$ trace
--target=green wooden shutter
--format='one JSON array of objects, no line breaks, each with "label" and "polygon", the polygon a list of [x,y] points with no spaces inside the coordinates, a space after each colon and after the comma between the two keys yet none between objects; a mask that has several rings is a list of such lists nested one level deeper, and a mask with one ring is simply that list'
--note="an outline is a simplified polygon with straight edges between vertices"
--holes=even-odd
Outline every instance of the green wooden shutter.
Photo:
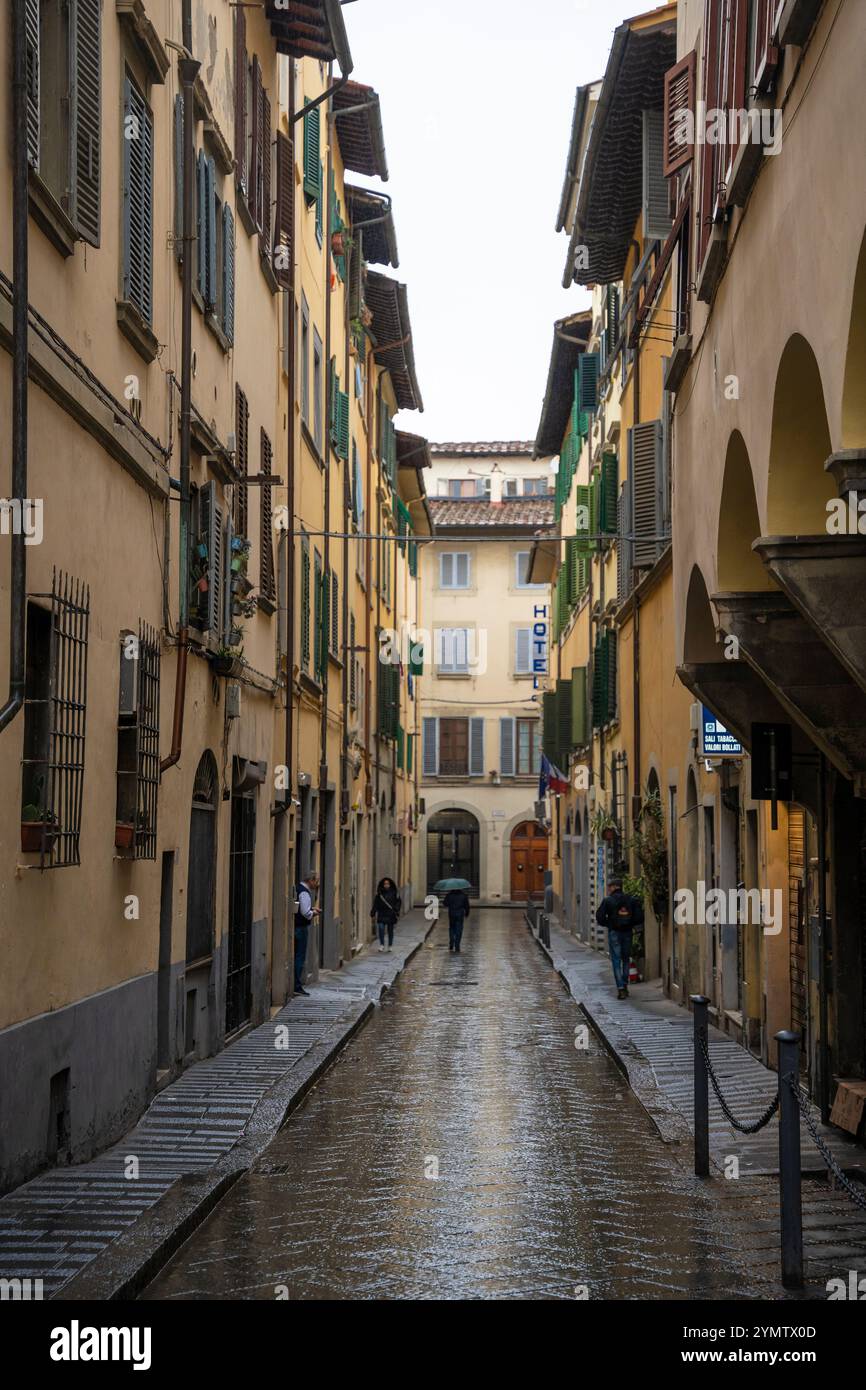
[{"label": "green wooden shutter", "polygon": [[208,309],[213,309],[217,301],[217,240],[216,217],[216,172],[214,159],[209,157],[206,161],[207,210],[207,246],[206,250],[207,286],[205,298]]},{"label": "green wooden shutter", "polygon": [[597,472],[592,474],[589,487],[589,506],[590,528],[590,547],[593,552],[599,550],[600,542],[597,538],[599,534],[599,516],[600,486]]},{"label": "green wooden shutter", "polygon": [[407,774],[412,774],[413,770],[413,761],[414,735],[410,733],[406,735],[406,768]]},{"label": "green wooden shutter", "polygon": [[607,290],[607,314],[609,334],[609,339],[611,350],[615,347],[619,337],[620,327],[620,293],[617,285],[608,285]]},{"label": "green wooden shutter", "polygon": [[588,555],[593,547],[590,538],[592,533],[591,502],[591,488],[586,485],[577,485],[575,491],[576,507],[585,509],[585,511],[576,513],[576,530],[575,539],[577,543],[577,553],[582,556]]},{"label": "green wooden shutter", "polygon": [[615,535],[617,530],[617,507],[619,483],[618,478],[618,460],[616,454],[606,453],[602,456],[601,479],[601,530],[610,535]]},{"label": "green wooden shutter", "polygon": [[557,740],[558,734],[557,729],[556,712],[557,708],[555,691],[542,693],[542,748],[544,753],[550,761],[558,765],[559,753]]},{"label": "green wooden shutter", "polygon": [[73,57],[74,67],[73,90],[73,219],[80,236],[91,245],[98,246],[100,241],[101,106],[101,0],[78,0],[72,11],[73,25]]},{"label": "green wooden shutter", "polygon": [[608,719],[615,719],[618,710],[617,691],[617,635],[615,631],[607,632],[606,648],[607,701],[606,710]]},{"label": "green wooden shutter", "polygon": [[567,599],[569,606],[574,606],[578,598],[578,574],[577,570],[578,562],[578,547],[579,543],[575,537],[569,537],[566,541],[566,569]]},{"label": "green wooden shutter", "polygon": [[349,416],[350,404],[348,392],[339,391],[337,402],[337,451],[340,458],[348,461],[349,451]]},{"label": "green wooden shutter", "polygon": [[306,112],[303,119],[303,187],[305,195],[311,202],[320,198],[320,109],[317,107]]},{"label": "green wooden shutter", "polygon": [[558,680],[555,692],[556,700],[557,744],[560,759],[557,765],[561,771],[566,772],[567,768],[568,757],[573,750],[574,744],[572,724],[572,702],[571,679]]},{"label": "green wooden shutter", "polygon": [[313,617],[314,633],[313,673],[316,679],[320,679],[324,667],[323,654],[323,648],[324,616],[323,611],[325,599],[321,561],[319,554],[315,551],[314,560],[313,589],[314,610]]},{"label": "green wooden shutter", "polygon": [[327,396],[328,421],[329,439],[336,449],[337,443],[337,400],[339,389],[339,381],[336,356],[332,356],[329,365],[328,391]]},{"label": "green wooden shutter", "polygon": [[597,409],[598,401],[598,385],[599,363],[598,352],[584,353],[578,358],[578,407],[580,412],[592,412]]},{"label": "green wooden shutter", "polygon": [[571,674],[572,718],[572,735],[575,747],[584,747],[589,741],[587,698],[587,666],[572,667]]},{"label": "green wooden shutter", "polygon": [[231,345],[234,340],[235,296],[235,232],[233,211],[226,203],[222,210],[223,234],[223,328],[228,341]]},{"label": "green wooden shutter", "polygon": [[308,670],[310,661],[310,621],[311,613],[310,570],[310,555],[308,542],[305,537],[302,543],[301,562],[301,662],[303,669]]},{"label": "green wooden shutter", "polygon": [[196,159],[197,221],[196,229],[197,237],[197,286],[202,299],[206,301],[207,278],[207,163],[204,151],[199,150]]},{"label": "green wooden shutter", "polygon": [[653,565],[662,547],[654,538],[662,532],[662,479],[663,457],[662,424],[658,419],[636,425],[629,432],[630,468],[630,518],[634,534],[633,561],[635,567]]},{"label": "green wooden shutter", "polygon": [[320,246],[322,244],[323,236],[323,195],[324,165],[320,162],[319,166],[318,189],[318,193],[315,206],[315,225],[317,238]]}]

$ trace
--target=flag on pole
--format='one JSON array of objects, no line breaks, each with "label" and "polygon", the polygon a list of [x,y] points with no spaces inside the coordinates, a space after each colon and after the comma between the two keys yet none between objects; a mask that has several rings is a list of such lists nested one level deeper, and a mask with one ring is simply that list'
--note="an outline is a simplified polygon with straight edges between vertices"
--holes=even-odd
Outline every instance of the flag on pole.
[{"label": "flag on pole", "polygon": [[543,799],[548,790],[554,795],[565,795],[569,789],[568,779],[555,765],[550,762],[546,755],[542,754],[539,782],[539,800]]}]

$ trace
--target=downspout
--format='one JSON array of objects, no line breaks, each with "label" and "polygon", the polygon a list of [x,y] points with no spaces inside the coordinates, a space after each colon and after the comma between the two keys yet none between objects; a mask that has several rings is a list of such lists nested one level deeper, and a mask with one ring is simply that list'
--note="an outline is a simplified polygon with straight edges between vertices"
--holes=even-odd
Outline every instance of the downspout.
[{"label": "downspout", "polygon": [[[322,195],[326,200],[325,233],[324,243],[326,291],[325,338],[325,358],[324,367],[328,383],[323,438],[325,460],[324,477],[323,600],[320,606],[320,617],[327,615],[327,628],[319,635],[323,669],[318,673],[322,688],[320,722],[319,802],[318,808],[320,853],[319,858],[320,873],[324,875],[327,849],[328,715],[330,613],[332,590],[330,567],[330,550],[331,454],[330,421],[333,403],[330,399],[330,389],[332,278],[331,271],[332,202],[330,195],[332,162],[332,123],[328,120],[326,158]],[[325,917],[323,912],[319,919],[319,960],[324,966]]]},{"label": "downspout", "polygon": [[364,595],[365,617],[365,655],[364,750],[366,792],[372,801],[372,788],[370,754],[371,724],[371,609],[370,599],[372,578],[372,441],[373,419],[373,362],[372,355],[366,381],[366,422],[365,499],[371,520],[366,524],[365,555],[365,582]]},{"label": "downspout", "polygon": [[347,455],[344,461],[342,568],[343,576],[341,622],[343,663],[342,680],[342,713],[340,819],[342,824],[344,807],[346,829],[350,824],[349,723],[350,673],[354,668],[355,655],[354,644],[350,644],[350,544],[349,537],[351,518],[353,438],[351,427],[351,403],[352,399],[349,306],[348,288],[351,282],[353,256],[361,254],[358,247],[350,247],[345,267],[346,280],[343,301],[343,317],[345,348],[344,357],[345,387],[349,402],[348,412]]},{"label": "downspout", "polygon": [[[641,712],[640,669],[640,597],[635,593],[634,602],[633,678],[633,734],[634,756],[632,817],[633,825],[637,828],[641,807]],[[640,368],[641,360],[641,349],[639,341],[635,349],[633,380],[633,425],[641,424]],[[631,245],[635,248],[636,261],[640,264],[640,246],[634,238]]]},{"label": "downspout", "polygon": [[[291,808],[297,784],[296,769],[294,765],[294,701],[295,601],[295,387],[296,357],[295,322],[296,309],[295,286],[295,239],[293,226],[292,245],[293,263],[290,269],[288,295],[287,336],[288,394],[287,480],[287,495],[289,514],[287,533],[286,592],[286,648],[285,764],[288,770],[288,795]],[[295,101],[295,66],[293,60],[289,65],[289,113],[292,121]]]},{"label": "downspout", "polygon": [[[194,83],[201,64],[191,56],[183,56],[178,63],[183,93],[183,226],[181,372],[179,575],[179,606],[176,677],[171,745],[171,752],[160,763],[160,774],[179,762],[182,750],[189,637],[190,479],[191,419],[192,299],[192,263],[195,237],[193,217],[194,175]],[[192,43],[191,0],[184,0],[182,36],[186,55],[191,55]]]},{"label": "downspout", "polygon": [[11,494],[20,507],[21,525],[12,528],[11,545],[10,640],[9,695],[0,712],[0,732],[11,722],[24,703],[25,679],[26,554],[23,521],[27,488],[29,283],[28,269],[28,177],[27,122],[27,59],[24,5],[17,2],[13,8],[13,345]]},{"label": "downspout", "polygon": [[[379,485],[376,490],[376,528],[378,555],[376,594],[376,659],[378,676],[379,650],[379,634],[381,630],[381,552],[383,528],[381,494],[381,455],[379,461]],[[378,816],[380,808],[381,786],[381,740],[379,732],[379,724],[380,712],[378,706],[379,680],[376,684],[377,698],[376,751],[375,766],[375,803]],[[380,421],[382,405],[382,374],[380,373],[376,392],[377,400],[376,423]],[[379,861],[378,853],[380,834],[377,835],[374,841],[374,882],[378,881]]]}]

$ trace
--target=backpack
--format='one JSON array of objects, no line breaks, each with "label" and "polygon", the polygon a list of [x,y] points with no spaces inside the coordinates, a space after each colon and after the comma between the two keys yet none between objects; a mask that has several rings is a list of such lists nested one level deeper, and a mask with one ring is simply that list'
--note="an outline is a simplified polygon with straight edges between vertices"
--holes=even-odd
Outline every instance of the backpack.
[{"label": "backpack", "polygon": [[626,930],[631,928],[633,924],[633,910],[630,898],[625,897],[616,908],[615,913],[615,927],[619,930]]}]

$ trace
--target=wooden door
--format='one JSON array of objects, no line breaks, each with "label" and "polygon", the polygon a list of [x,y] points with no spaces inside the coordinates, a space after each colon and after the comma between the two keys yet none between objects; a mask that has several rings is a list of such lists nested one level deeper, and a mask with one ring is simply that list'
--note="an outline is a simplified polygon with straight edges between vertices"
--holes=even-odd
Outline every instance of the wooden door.
[{"label": "wooden door", "polygon": [[516,901],[525,901],[530,898],[544,897],[544,877],[548,864],[548,838],[535,822],[525,822],[518,826],[512,834],[510,864],[511,900]]}]

